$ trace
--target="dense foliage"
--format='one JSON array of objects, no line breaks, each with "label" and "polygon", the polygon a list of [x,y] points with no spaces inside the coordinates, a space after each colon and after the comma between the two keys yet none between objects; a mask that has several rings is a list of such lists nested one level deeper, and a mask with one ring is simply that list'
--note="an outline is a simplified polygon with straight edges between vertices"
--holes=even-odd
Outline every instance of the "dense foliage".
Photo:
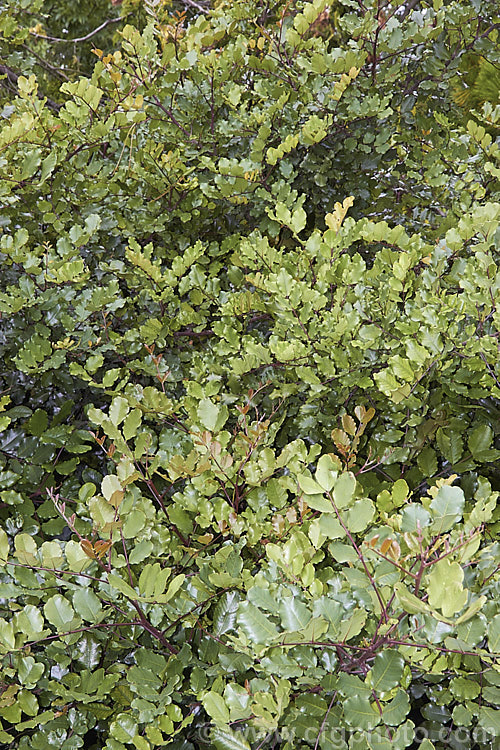
[{"label": "dense foliage", "polygon": [[[0,742],[8,748],[267,749],[491,748],[500,734],[500,604],[499,545],[500,313],[500,171],[498,78],[483,71],[498,71],[500,18],[494,0],[408,0],[402,3],[233,0],[176,6],[89,4],[83,21],[53,2],[1,2],[2,98],[0,141],[1,262],[0,529]],[[112,19],[71,58],[59,35],[83,35]]]}]

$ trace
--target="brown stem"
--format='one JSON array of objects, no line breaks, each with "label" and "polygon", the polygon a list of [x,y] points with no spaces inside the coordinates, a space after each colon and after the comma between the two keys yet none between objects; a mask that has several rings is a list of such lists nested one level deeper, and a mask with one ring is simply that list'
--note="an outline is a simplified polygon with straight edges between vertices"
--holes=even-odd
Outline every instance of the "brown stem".
[{"label": "brown stem", "polygon": [[339,521],[351,544],[355,550],[369,580],[371,585],[375,592],[381,608],[381,613],[386,623],[388,622],[388,615],[386,606],[379,591],[375,581],[367,566],[363,555],[360,549],[356,543],[350,531],[344,522],[338,509],[334,501],[332,494],[329,491],[328,495],[333,506]]},{"label": "brown stem", "polygon": [[322,734],[329,714],[332,708],[337,695],[338,691],[335,691],[333,695],[319,730],[314,747],[314,750],[317,750],[320,740]]},{"label": "brown stem", "polygon": [[137,601],[130,599],[129,601],[136,610],[139,616],[140,622],[136,624],[140,625],[152,635],[166,648],[173,654],[178,653],[178,650],[173,646],[172,646],[164,635],[162,631],[153,626],[146,617]]}]

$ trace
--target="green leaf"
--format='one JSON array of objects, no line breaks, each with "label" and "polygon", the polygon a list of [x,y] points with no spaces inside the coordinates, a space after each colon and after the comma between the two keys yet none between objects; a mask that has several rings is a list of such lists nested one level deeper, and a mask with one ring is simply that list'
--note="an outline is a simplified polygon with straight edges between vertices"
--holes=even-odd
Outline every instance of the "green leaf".
[{"label": "green leaf", "polygon": [[76,657],[80,665],[85,669],[92,671],[97,667],[100,661],[102,650],[99,643],[91,633],[83,633],[79,638],[76,648]]},{"label": "green leaf", "polygon": [[151,553],[153,549],[153,543],[148,540],[142,540],[136,545],[134,547],[129,556],[129,560],[130,564],[136,564],[141,562],[148,558]]},{"label": "green leaf", "polygon": [[91,560],[85,553],[79,543],[73,540],[70,540],[66,543],[64,552],[68,563],[69,569],[74,572],[77,573],[81,572],[91,564]]},{"label": "green leaf", "polygon": [[[139,508],[135,508],[124,516],[123,531],[123,536],[127,539],[131,539],[137,537],[144,527],[146,523],[146,514]],[[113,504],[117,502],[121,502],[119,490],[110,498],[110,503]]]},{"label": "green leaf", "polygon": [[94,234],[96,230],[100,227],[101,223],[101,219],[99,215],[95,214],[90,214],[85,220],[85,228],[89,235]]},{"label": "green leaf", "polygon": [[102,610],[102,606],[100,601],[91,589],[87,588],[79,588],[73,596],[73,605],[77,613],[85,620],[92,623],[98,623]]},{"label": "green leaf", "polygon": [[436,453],[434,449],[428,446],[422,450],[422,452],[418,455],[417,462],[419,468],[424,476],[430,478],[436,474],[438,470],[438,466]]},{"label": "green leaf", "polygon": [[481,691],[481,687],[476,681],[461,677],[455,677],[450,682],[450,689],[454,697],[460,700],[472,700],[478,697]]},{"label": "green leaf", "polygon": [[220,406],[214,403],[209,399],[205,398],[200,401],[197,410],[198,417],[202,425],[208,430],[212,432],[222,429],[228,417],[228,411],[225,405]]},{"label": "green leaf", "polygon": [[70,603],[63,596],[56,594],[48,599],[43,609],[46,619],[60,631],[64,631],[69,629],[75,616],[75,613]]},{"label": "green leaf", "polygon": [[462,517],[465,503],[465,499],[464,494],[461,488],[445,485],[440,487],[436,495],[430,504],[433,520],[431,527],[431,532],[435,534],[440,534],[451,529]]},{"label": "green leaf", "polygon": [[346,472],[339,476],[335,483],[333,493],[335,504],[340,509],[348,507],[352,501],[356,487],[356,478],[352,472]]},{"label": "green leaf", "polygon": [[294,210],[291,216],[290,222],[290,226],[297,235],[303,230],[306,225],[307,215],[302,207],[298,207],[298,208]]},{"label": "green leaf", "polygon": [[338,467],[329,454],[321,456],[318,461],[315,475],[315,479],[322,489],[323,490],[329,492],[333,487],[337,478],[338,472]]},{"label": "green leaf", "polygon": [[150,598],[160,596],[163,592],[171,572],[170,568],[162,568],[159,562],[152,564],[148,564],[144,566],[139,577],[138,586],[142,596],[146,598]]},{"label": "green leaf", "polygon": [[233,629],[236,623],[236,614],[238,609],[239,595],[237,591],[230,591],[224,593],[219,599],[214,611],[213,621],[214,633],[217,637]]},{"label": "green leaf", "polygon": [[42,559],[42,564],[46,567],[56,569],[61,568],[63,561],[63,553],[60,545],[56,540],[51,542],[44,542],[41,547]]},{"label": "green leaf", "polygon": [[119,591],[127,597],[134,599],[138,597],[137,592],[119,576],[110,572],[108,575],[108,581],[111,586]]},{"label": "green leaf", "polygon": [[329,539],[341,538],[345,536],[346,532],[338,519],[331,515],[322,515],[317,521],[319,527],[320,533]]},{"label": "green leaf", "polygon": [[150,744],[146,738],[141,735],[137,734],[133,737],[133,741],[134,745],[137,750],[150,750],[151,745]]},{"label": "green leaf", "polygon": [[[333,750],[404,750],[425,736],[467,750],[472,741],[487,749],[497,740],[477,724],[481,710],[498,706],[498,532],[499,319],[498,307],[500,222],[497,33],[483,34],[497,10],[493,0],[408,2],[380,24],[374,4],[305,0],[298,3],[226,2],[131,2],[110,11],[109,4],[12,0],[1,5],[0,168],[0,354],[3,367],[0,400],[0,593],[1,615],[0,747],[75,750],[86,745],[115,750],[183,749],[193,746]],[[208,690],[225,703],[216,733],[201,702]],[[386,649],[406,659],[399,681],[384,666]],[[85,39],[97,27],[99,50],[53,39]],[[383,623],[370,575],[391,610]],[[46,59],[67,77],[62,88],[41,62]],[[102,541],[112,544],[102,559],[92,555]],[[376,42],[376,71],[366,60]],[[185,19],[174,11],[189,4]]]},{"label": "green leaf", "polygon": [[37,547],[35,542],[29,534],[21,533],[16,535],[14,540],[15,550],[15,555],[20,563],[27,565],[36,565],[39,563],[37,553]]},{"label": "green leaf", "polygon": [[334,542],[329,545],[328,549],[333,559],[340,563],[348,562],[353,563],[359,559],[356,550],[350,545],[338,542]]},{"label": "green leaf", "polygon": [[278,613],[279,606],[276,600],[268,589],[261,588],[253,585],[247,592],[247,597],[251,603],[260,609],[276,614]]},{"label": "green leaf", "polygon": [[468,710],[464,705],[458,704],[454,709],[452,715],[453,721],[456,726],[470,726],[472,722],[472,712]]},{"label": "green leaf", "polygon": [[306,626],[311,618],[312,614],[306,606],[297,597],[287,597],[282,599],[279,606],[279,610],[282,626],[285,630],[294,631],[300,630]]},{"label": "green leaf", "polygon": [[9,622],[2,618],[0,618],[0,643],[4,648],[4,652],[5,650],[9,651],[15,649],[15,637],[14,633],[13,624]]},{"label": "green leaf", "polygon": [[416,532],[420,529],[423,529],[431,523],[431,515],[420,503],[409,503],[403,510],[401,516],[401,532]]},{"label": "green leaf", "polygon": [[122,484],[116,475],[106,475],[101,482],[101,491],[108,502],[116,508],[120,504],[123,499],[124,495]]},{"label": "green leaf", "polygon": [[[95,528],[106,533],[107,529],[116,521],[116,509],[108,502],[101,497],[98,496],[91,498],[88,504],[90,515],[94,523]],[[114,500],[116,494],[116,502],[120,501],[119,493],[116,493],[111,496]]]},{"label": "green leaf", "polygon": [[118,396],[113,398],[109,411],[109,418],[112,424],[117,428],[125,418],[129,411],[129,406],[127,400],[122,397]]},{"label": "green leaf", "polygon": [[231,721],[237,720],[243,718],[247,718],[251,715],[250,696],[248,690],[244,687],[236,683],[228,683],[224,690],[224,699],[226,704],[230,710]]},{"label": "green leaf", "polygon": [[490,734],[495,737],[500,736],[500,709],[484,706],[479,709],[478,724]]},{"label": "green leaf", "polygon": [[44,619],[40,611],[33,605],[29,604],[24,606],[24,608],[15,615],[15,627],[27,636],[31,641],[42,632],[44,624]]},{"label": "green leaf", "polygon": [[[167,602],[171,600],[179,590],[183,584],[186,578],[185,574],[178,574],[171,580],[165,593],[162,597],[162,601]],[[155,595],[160,597],[160,593],[156,594],[156,589],[155,591]]]},{"label": "green leaf", "polygon": [[223,730],[215,726],[211,733],[211,739],[217,750],[251,750],[251,748],[244,738],[243,733],[238,733],[234,732],[228,728],[228,729]]},{"label": "green leaf", "polygon": [[343,620],[342,621],[338,630],[338,640],[343,641],[347,641],[353,638],[361,632],[366,622],[367,617],[366,613],[362,608],[357,608],[351,617]]},{"label": "green leaf", "polygon": [[383,710],[382,719],[383,723],[392,726],[400,726],[410,711],[410,702],[407,692],[399,688],[394,698],[389,702],[383,706]]},{"label": "green leaf", "polygon": [[37,409],[29,419],[27,424],[27,428],[31,434],[37,436],[41,436],[46,430],[48,426],[48,417],[47,412],[41,409]]},{"label": "green leaf", "polygon": [[[317,495],[321,497],[323,496],[324,491],[321,485],[316,481],[306,475],[298,475],[298,481],[300,489],[308,496],[313,496]],[[327,502],[325,498],[325,503]],[[329,505],[331,508],[331,503]]]},{"label": "green leaf", "polygon": [[409,495],[410,491],[407,482],[403,479],[399,479],[392,485],[391,492],[395,507],[400,507],[405,502]]},{"label": "green leaf", "polygon": [[487,601],[487,597],[483,595],[470,604],[466,610],[460,617],[456,619],[455,624],[460,625],[467,622],[479,612]]},{"label": "green leaf", "polygon": [[45,181],[52,173],[54,168],[57,163],[57,153],[53,150],[42,162],[41,172],[40,179],[40,185],[42,185]]},{"label": "green leaf", "polygon": [[113,738],[121,742],[130,743],[138,732],[138,726],[134,718],[128,713],[118,713],[115,720],[111,722],[109,731]]},{"label": "green leaf", "polygon": [[380,721],[380,715],[377,709],[371,705],[369,701],[366,697],[358,696],[354,696],[346,699],[343,703],[344,714],[346,722],[352,727],[358,729],[372,730]]},{"label": "green leaf", "polygon": [[321,511],[319,512],[333,514],[335,511],[333,506],[330,500],[323,495],[307,494],[306,499],[307,505],[314,510]]},{"label": "green leaf", "polygon": [[19,658],[17,670],[18,669],[19,680],[21,684],[30,689],[33,689],[45,670],[45,665],[43,664],[36,663],[32,656],[23,656]]},{"label": "green leaf", "polygon": [[488,626],[488,646],[490,653],[500,654],[500,614],[497,614],[491,621]]},{"label": "green leaf", "polygon": [[460,611],[465,606],[468,596],[468,591],[463,589],[464,572],[458,562],[450,562],[449,558],[444,558],[433,565],[431,571],[427,577],[428,597],[428,602],[430,606],[436,609],[440,609],[445,617],[450,617]]},{"label": "green leaf", "polygon": [[346,524],[351,533],[358,533],[365,530],[369,526],[375,515],[375,507],[372,501],[367,498],[362,498],[362,499],[355,501],[353,505],[349,510]]},{"label": "green leaf", "polygon": [[35,716],[38,714],[39,704],[36,696],[31,690],[23,689],[17,694],[17,701],[23,712],[29,716]]},{"label": "green leaf", "polygon": [[45,665],[41,663],[36,663],[34,658],[30,656],[24,656],[19,659],[18,664],[18,673],[19,679],[22,685],[29,689],[33,689],[45,671]]},{"label": "green leaf", "polygon": [[372,689],[356,675],[341,672],[338,678],[337,686],[342,695],[347,697],[362,696],[368,699],[372,698]]},{"label": "green leaf", "polygon": [[221,725],[227,725],[230,719],[229,711],[222,696],[213,691],[210,691],[203,696],[202,701],[203,706],[215,723]]},{"label": "green leaf", "polygon": [[9,543],[7,535],[4,530],[0,527],[0,565],[5,565],[8,559],[10,550]]},{"label": "green leaf", "polygon": [[400,583],[396,583],[394,587],[396,598],[399,603],[405,611],[411,614],[425,613],[430,611],[430,606],[421,600],[408,590],[404,584]]},{"label": "green leaf", "polygon": [[[456,620],[459,624],[457,628],[457,635],[460,640],[464,641],[471,646],[475,646],[484,638],[486,631],[486,619],[483,614],[464,621],[462,621],[462,616]],[[481,597],[482,600],[485,597]],[[465,615],[468,611],[467,609]]]},{"label": "green leaf", "polygon": [[461,434],[457,431],[446,429],[440,427],[436,433],[436,442],[439,449],[443,456],[452,464],[457,463],[463,454],[463,439]]},{"label": "green leaf", "polygon": [[399,684],[403,673],[404,660],[398,652],[392,649],[386,649],[375,656],[374,664],[370,672],[371,685],[376,692],[386,692]]},{"label": "green leaf", "polygon": [[133,409],[126,417],[124,421],[122,430],[125,440],[129,440],[137,435],[137,432],[142,422],[142,412],[138,409]]},{"label": "green leaf", "polygon": [[273,641],[277,634],[277,628],[260,610],[249,602],[244,602],[239,605],[237,620],[238,624],[250,641],[259,644],[265,644]]},{"label": "green leaf", "polygon": [[487,451],[490,447],[493,439],[493,431],[489,425],[482,424],[476,427],[471,433],[468,439],[468,447],[476,460],[481,461],[483,452]]}]

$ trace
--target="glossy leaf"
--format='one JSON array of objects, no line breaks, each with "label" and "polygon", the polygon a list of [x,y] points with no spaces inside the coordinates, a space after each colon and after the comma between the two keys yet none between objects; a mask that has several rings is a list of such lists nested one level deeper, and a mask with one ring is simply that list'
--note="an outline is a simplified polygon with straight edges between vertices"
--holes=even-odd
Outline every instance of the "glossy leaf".
[{"label": "glossy leaf", "polygon": [[220,597],[214,612],[214,629],[215,635],[220,636],[234,628],[236,621],[236,615],[238,607],[239,597],[236,591],[226,592]]},{"label": "glossy leaf", "polygon": [[3,529],[0,529],[0,564],[3,565],[5,564],[8,558],[9,554],[9,544],[7,535]]},{"label": "glossy leaf", "polygon": [[68,630],[74,618],[75,613],[69,601],[59,594],[50,597],[44,606],[44,615],[51,624],[55,626],[57,630],[62,631]]},{"label": "glossy leaf", "polygon": [[488,646],[491,653],[500,653],[500,615],[496,615],[491,621],[488,626]]},{"label": "glossy leaf", "polygon": [[444,558],[431,567],[431,571],[428,577],[428,601],[430,606],[441,609],[445,617],[450,617],[462,610],[467,601],[468,595],[468,591],[463,588],[464,573],[461,567],[457,562],[451,563],[448,558]]},{"label": "glossy leaf", "polygon": [[351,504],[353,495],[356,487],[356,480],[353,474],[349,472],[350,473],[345,473],[340,476],[335,483],[333,494],[336,506],[341,509],[347,507]]},{"label": "glossy leaf", "polygon": [[102,610],[101,602],[91,589],[84,589],[82,588],[75,592],[72,602],[77,613],[86,621],[94,623],[98,621]]},{"label": "glossy leaf", "polygon": [[219,725],[226,725],[229,721],[229,712],[222,696],[212,691],[210,691],[204,695],[202,702],[205,709],[214,722]]},{"label": "glossy leaf", "polygon": [[255,643],[266,643],[277,635],[277,630],[275,625],[256,607],[248,602],[243,602],[239,607],[237,619],[238,624],[249,639]]},{"label": "glossy leaf", "polygon": [[373,729],[380,722],[380,713],[372,706],[367,698],[355,696],[345,699],[343,706],[347,723],[352,727],[369,730]]},{"label": "glossy leaf", "polygon": [[211,738],[217,750],[250,750],[250,746],[241,734],[231,731],[230,729],[222,730],[216,727],[211,734]]},{"label": "glossy leaf", "polygon": [[402,676],[404,664],[404,660],[398,652],[391,649],[386,649],[377,655],[370,673],[371,684],[375,692],[385,692],[398,685]]},{"label": "glossy leaf", "polygon": [[433,533],[440,534],[450,529],[462,516],[465,500],[462,489],[458,487],[451,487],[445,484],[439,490],[436,496],[431,503],[430,507],[432,512],[433,518],[431,529]]}]

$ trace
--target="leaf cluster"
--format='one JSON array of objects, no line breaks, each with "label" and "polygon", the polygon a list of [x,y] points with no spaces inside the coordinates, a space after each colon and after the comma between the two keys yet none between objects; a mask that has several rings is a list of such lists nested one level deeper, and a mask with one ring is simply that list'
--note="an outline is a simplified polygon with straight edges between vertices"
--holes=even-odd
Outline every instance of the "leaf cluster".
[{"label": "leaf cluster", "polygon": [[[500,371],[498,357],[500,274],[499,145],[491,128],[499,114],[492,103],[466,123],[453,95],[458,66],[467,51],[498,63],[496,8],[489,0],[374,5],[237,1],[175,10],[149,2],[146,14],[128,17],[83,58],[57,87],[26,62],[25,75],[9,61],[5,75],[17,93],[3,111],[0,133],[1,388],[0,399],[0,742],[10,748],[157,748],[406,749],[425,736],[424,748],[490,748],[499,734],[500,603],[498,585]],[[3,46],[14,56],[31,33],[23,4],[9,3],[0,31]]]}]

